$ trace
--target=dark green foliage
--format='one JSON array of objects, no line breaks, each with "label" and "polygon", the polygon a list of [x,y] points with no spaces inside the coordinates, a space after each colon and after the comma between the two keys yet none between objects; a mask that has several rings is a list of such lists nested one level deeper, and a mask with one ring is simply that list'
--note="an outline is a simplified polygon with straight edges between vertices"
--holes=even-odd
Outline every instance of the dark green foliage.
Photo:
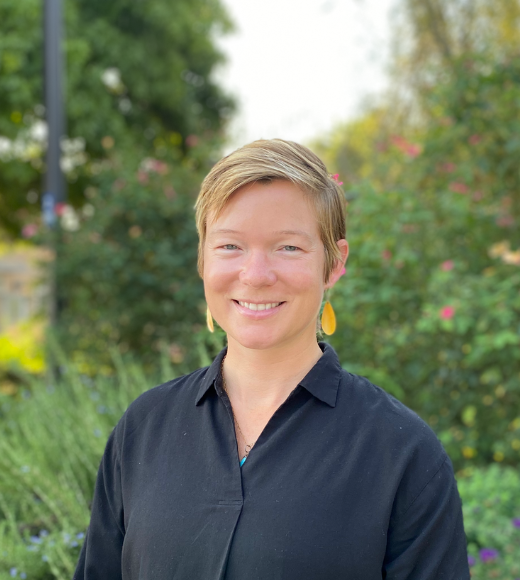
[{"label": "dark green foliage", "polygon": [[[232,102],[211,79],[211,72],[222,59],[214,44],[215,35],[231,27],[218,0],[181,0],[174,2],[163,0],[102,2],[87,0],[73,1],[65,0],[65,33],[67,136],[76,140],[76,153],[67,155],[71,161],[67,170],[70,199],[75,206],[84,202],[84,189],[89,182],[92,165],[104,158],[112,143],[157,157],[168,155],[170,150],[177,149],[181,158],[195,142],[220,135],[224,123],[232,109]],[[22,225],[38,218],[39,210],[36,195],[25,196],[29,190],[40,191],[44,151],[42,139],[34,137],[34,130],[43,116],[42,3],[38,0],[7,0],[0,5],[0,135],[10,140],[12,144],[0,146],[0,226],[14,236],[19,236]]]}]

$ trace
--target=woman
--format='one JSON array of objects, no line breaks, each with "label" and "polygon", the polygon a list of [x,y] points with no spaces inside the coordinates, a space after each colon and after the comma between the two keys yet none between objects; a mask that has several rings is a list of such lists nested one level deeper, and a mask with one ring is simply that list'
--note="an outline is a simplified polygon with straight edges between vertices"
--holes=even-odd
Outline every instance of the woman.
[{"label": "woman", "polygon": [[313,152],[290,141],[256,141],[218,162],[203,182],[196,208],[199,237],[199,270],[204,282],[210,325],[213,317],[227,333],[228,346],[210,366],[146,392],[131,405],[109,438],[99,471],[88,532],[75,575],[75,579],[282,580],[398,580],[469,579],[460,501],[450,461],[430,428],[415,414],[367,380],[343,370],[332,347],[316,341],[316,324],[324,294],[341,276],[348,253],[342,191]]}]

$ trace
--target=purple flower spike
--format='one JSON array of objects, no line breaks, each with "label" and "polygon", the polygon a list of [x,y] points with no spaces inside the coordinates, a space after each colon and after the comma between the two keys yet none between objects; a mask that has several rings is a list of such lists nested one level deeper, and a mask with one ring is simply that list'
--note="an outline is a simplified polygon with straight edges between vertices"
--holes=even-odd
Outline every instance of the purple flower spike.
[{"label": "purple flower spike", "polygon": [[470,568],[476,564],[476,559],[472,556],[468,556],[468,562]]},{"label": "purple flower spike", "polygon": [[479,553],[482,562],[486,563],[495,560],[498,556],[498,551],[494,549],[490,548],[483,548]]},{"label": "purple flower spike", "polygon": [[513,526],[516,528],[520,528],[520,518],[514,518],[512,521]]}]

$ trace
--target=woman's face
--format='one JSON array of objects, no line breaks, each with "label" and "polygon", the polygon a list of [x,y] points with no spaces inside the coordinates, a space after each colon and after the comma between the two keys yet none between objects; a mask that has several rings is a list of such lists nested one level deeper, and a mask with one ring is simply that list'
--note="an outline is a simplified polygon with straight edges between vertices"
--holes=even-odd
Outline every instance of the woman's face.
[{"label": "woman's face", "polygon": [[[331,287],[339,277],[343,264],[337,266],[326,285],[324,281],[325,250],[319,234],[315,210],[303,192],[291,182],[278,180],[270,183],[255,183],[241,188],[231,197],[217,220],[209,220],[205,245],[203,277],[207,302],[213,317],[226,332],[230,341],[235,340],[245,348],[267,349],[307,340],[315,341],[316,321],[325,288]],[[348,249],[347,242],[343,240],[338,243],[346,259]]]}]

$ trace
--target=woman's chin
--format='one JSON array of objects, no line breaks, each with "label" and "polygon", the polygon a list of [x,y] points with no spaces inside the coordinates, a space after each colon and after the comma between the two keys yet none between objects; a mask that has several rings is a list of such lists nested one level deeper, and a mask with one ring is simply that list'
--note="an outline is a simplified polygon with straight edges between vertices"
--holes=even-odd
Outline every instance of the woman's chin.
[{"label": "woman's chin", "polygon": [[270,332],[265,329],[246,329],[242,328],[234,332],[228,333],[228,342],[230,338],[244,348],[258,350],[264,350],[277,347],[285,341],[280,332]]}]

